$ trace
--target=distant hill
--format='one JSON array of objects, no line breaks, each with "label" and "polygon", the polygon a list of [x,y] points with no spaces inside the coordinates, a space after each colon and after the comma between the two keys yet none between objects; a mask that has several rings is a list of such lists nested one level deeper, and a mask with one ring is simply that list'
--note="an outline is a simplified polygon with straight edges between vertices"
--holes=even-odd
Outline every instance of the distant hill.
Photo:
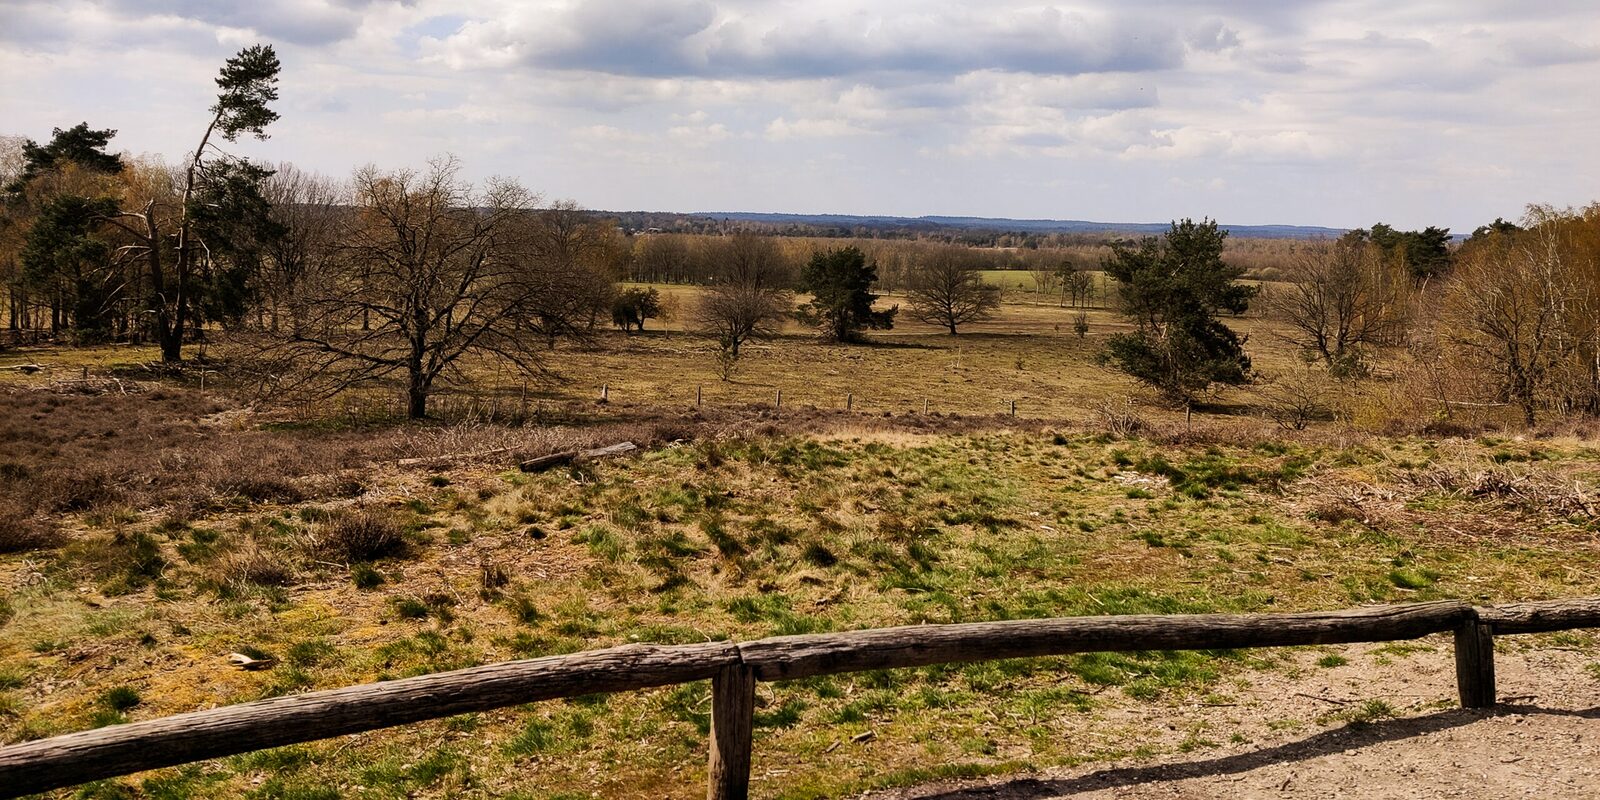
[{"label": "distant hill", "polygon": [[[1170,223],[1113,223],[1078,220],[1024,219],[946,216],[901,217],[824,214],[797,214],[742,212],[698,212],[688,216],[713,219],[765,223],[775,225],[803,225],[846,228],[954,230],[1028,233],[1102,233],[1137,235],[1155,235],[1167,231]],[[1345,233],[1347,229],[1293,225],[1224,225],[1233,236],[1245,238],[1335,238]]]}]

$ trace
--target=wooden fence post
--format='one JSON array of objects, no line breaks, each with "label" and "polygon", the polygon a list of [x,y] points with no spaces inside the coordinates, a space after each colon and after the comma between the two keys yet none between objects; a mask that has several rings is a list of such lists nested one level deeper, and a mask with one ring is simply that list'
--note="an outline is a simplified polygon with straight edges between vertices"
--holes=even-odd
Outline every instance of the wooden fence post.
[{"label": "wooden fence post", "polygon": [[1459,697],[1462,708],[1485,708],[1493,706],[1496,702],[1493,632],[1492,626],[1475,618],[1462,624],[1455,632],[1455,655]]},{"label": "wooden fence post", "polygon": [[847,412],[848,412],[853,410],[853,393],[847,393]]},{"label": "wooden fence post", "polygon": [[702,401],[703,403],[702,394],[703,386],[698,384],[696,385],[696,407],[698,408],[702,407]]},{"label": "wooden fence post", "polygon": [[1015,417],[1016,415],[1016,401],[1011,399],[1010,404],[1010,416]]},{"label": "wooden fence post", "polygon": [[748,800],[749,786],[756,678],[753,669],[741,663],[722,667],[712,680],[711,736],[708,769],[708,800]]},{"label": "wooden fence post", "polygon": [[781,410],[782,392],[781,387],[775,390],[775,410]]}]

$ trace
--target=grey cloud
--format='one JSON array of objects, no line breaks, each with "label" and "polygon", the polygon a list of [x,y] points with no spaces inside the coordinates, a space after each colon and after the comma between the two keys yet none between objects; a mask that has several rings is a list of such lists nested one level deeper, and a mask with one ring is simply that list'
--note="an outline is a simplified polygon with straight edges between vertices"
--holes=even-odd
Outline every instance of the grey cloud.
[{"label": "grey cloud", "polygon": [[859,18],[784,25],[758,30],[743,26],[726,25],[708,55],[709,64],[720,70],[767,76],[813,77],[881,71],[900,71],[954,74],[984,69],[1054,74],[1153,70],[1180,66],[1185,52],[1175,30],[1118,20],[1106,24],[1054,8],[1024,11],[948,13],[875,19]]},{"label": "grey cloud", "polygon": [[[523,62],[541,68],[584,70],[643,77],[816,78],[899,72],[950,75],[988,69],[1063,75],[1177,68],[1186,54],[1185,39],[1174,26],[1123,15],[1095,18],[1051,7],[1027,10],[953,10],[892,14],[865,12],[825,19],[785,19],[771,15],[723,13],[706,0],[599,0],[527,19],[525,23],[487,22],[461,30],[443,43],[470,60],[472,52],[512,45],[520,49]],[[1209,31],[1209,47],[1230,46],[1236,35],[1219,25]]]},{"label": "grey cloud", "polygon": [[358,29],[364,16],[376,7],[402,4],[391,0],[115,0],[110,5],[124,15],[135,18],[163,15],[193,20],[212,25],[249,29],[271,40],[305,46],[327,45],[352,37]]},{"label": "grey cloud", "polygon": [[1197,50],[1209,52],[1217,52],[1230,49],[1239,46],[1240,40],[1238,32],[1228,28],[1221,20],[1214,20],[1190,31],[1186,38],[1189,45]]},{"label": "grey cloud", "polygon": [[1581,44],[1562,37],[1551,37],[1543,39],[1524,38],[1514,40],[1508,44],[1507,48],[1515,64],[1523,66],[1540,67],[1594,62],[1600,59],[1600,46]]},{"label": "grey cloud", "polygon": [[528,59],[539,66],[644,76],[681,75],[701,70],[687,40],[709,28],[717,9],[705,0],[655,0],[651,2],[630,2],[626,0],[591,0],[572,7],[564,15],[535,22],[541,30],[530,32]]}]

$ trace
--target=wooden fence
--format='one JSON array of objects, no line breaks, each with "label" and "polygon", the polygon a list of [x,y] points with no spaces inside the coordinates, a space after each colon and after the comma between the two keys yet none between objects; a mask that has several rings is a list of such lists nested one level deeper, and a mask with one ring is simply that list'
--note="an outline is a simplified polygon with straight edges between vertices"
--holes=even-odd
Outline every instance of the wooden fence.
[{"label": "wooden fence", "polygon": [[747,798],[756,683],[867,670],[1103,651],[1204,650],[1406,640],[1446,631],[1454,632],[1458,690],[1462,706],[1477,709],[1495,704],[1493,636],[1600,627],[1600,597],[1476,608],[1458,600],[1307,613],[1279,614],[1080,617],[904,627],[674,646],[637,644],[565,655],[506,662],[398,680],[282,697],[59,736],[0,748],[0,797],[14,797],[135,772],[422,721],[552,699],[711,680],[713,693],[708,796],[712,800]]}]

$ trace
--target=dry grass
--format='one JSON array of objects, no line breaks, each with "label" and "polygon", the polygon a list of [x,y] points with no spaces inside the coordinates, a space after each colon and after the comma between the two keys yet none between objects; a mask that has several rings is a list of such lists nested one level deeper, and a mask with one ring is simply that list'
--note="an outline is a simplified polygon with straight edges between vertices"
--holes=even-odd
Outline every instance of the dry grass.
[{"label": "dry grass", "polygon": [[338,512],[320,526],[311,548],[320,555],[346,563],[368,562],[401,554],[407,546],[402,523],[396,516],[383,510],[363,508]]},{"label": "dry grass", "polygon": [[[1590,487],[1600,478],[1582,443],[1460,442],[1445,448],[1424,441],[1181,443],[1044,430],[921,430],[877,417],[814,414],[786,421],[754,416],[705,421],[688,443],[661,442],[640,457],[525,477],[487,459],[416,470],[371,469],[361,507],[329,503],[209,508],[188,519],[110,513],[65,515],[77,536],[30,584],[20,560],[0,560],[13,592],[12,618],[0,632],[0,673],[20,675],[2,731],[11,740],[94,724],[104,690],[127,685],[143,700],[120,714],[139,719],[252,698],[633,641],[685,642],[885,625],[1067,614],[1304,609],[1444,596],[1499,600],[1583,593],[1600,561],[1584,522],[1551,518],[1500,494],[1424,485],[1412,476],[1495,463]],[[1097,759],[1142,737],[1136,729],[1092,746],[1054,734],[1092,714],[1207,697],[1275,662],[1258,655],[1134,654],[939,668],[762,686],[757,791],[776,796],[846,796],[874,783],[915,780],[905,764],[943,763],[978,772]],[[579,791],[619,797],[689,797],[701,792],[705,686],[689,686],[481,715],[159,773],[163,797],[294,796],[324,785],[384,787],[373,796],[480,797]],[[425,440],[440,447],[490,445],[519,435],[482,425]],[[1318,512],[1333,485],[1362,488],[1363,517]],[[227,652],[259,653],[280,663],[257,674],[228,669]],[[382,582],[354,580],[340,564],[360,559]],[[878,745],[837,747],[871,729]],[[1442,528],[1469,525],[1469,537]]]},{"label": "dry grass", "polygon": [[[1069,309],[1008,303],[999,318],[956,337],[908,324],[859,347],[823,347],[799,329],[756,347],[734,383],[716,381],[709,343],[673,324],[645,335],[605,337],[605,350],[557,349],[549,362],[569,382],[523,386],[519,377],[483,372],[487,390],[444,423],[403,424],[351,408],[382,407],[382,389],[353,396],[337,415],[255,410],[180,382],[52,389],[48,382],[0,389],[0,520],[0,550],[63,546],[0,557],[0,737],[13,740],[281,694],[634,641],[682,642],[888,625],[1068,614],[1301,609],[1437,597],[1503,600],[1591,593],[1600,562],[1587,498],[1600,480],[1594,444],[1575,426],[1547,440],[1385,438],[1325,422],[1290,431],[1253,412],[1265,399],[1235,391],[1193,419],[1137,402],[1138,388],[1090,363],[1094,348],[1119,322],[1096,309],[1088,340],[1072,334]],[[1058,735],[1073,720],[1204,698],[1275,664],[1270,655],[1184,653],[1104,655],[916,670],[762,686],[756,791],[786,797],[847,796],[875,783],[917,780],[909,765],[934,763],[967,775],[1110,757],[1145,740],[1140,722],[1092,743]],[[708,696],[700,685],[506,710],[243,757],[124,782],[150,797],[324,797],[330,787],[360,797],[607,796],[649,798],[700,796]],[[525,475],[511,468],[517,458],[621,441],[642,445],[637,457]],[[1294,356],[1261,320],[1243,319],[1260,367],[1292,365]],[[276,658],[275,668],[247,674],[225,666],[230,651]],[[115,709],[97,699],[120,686],[139,704]],[[7,358],[68,361],[88,354],[37,351]]]}]

